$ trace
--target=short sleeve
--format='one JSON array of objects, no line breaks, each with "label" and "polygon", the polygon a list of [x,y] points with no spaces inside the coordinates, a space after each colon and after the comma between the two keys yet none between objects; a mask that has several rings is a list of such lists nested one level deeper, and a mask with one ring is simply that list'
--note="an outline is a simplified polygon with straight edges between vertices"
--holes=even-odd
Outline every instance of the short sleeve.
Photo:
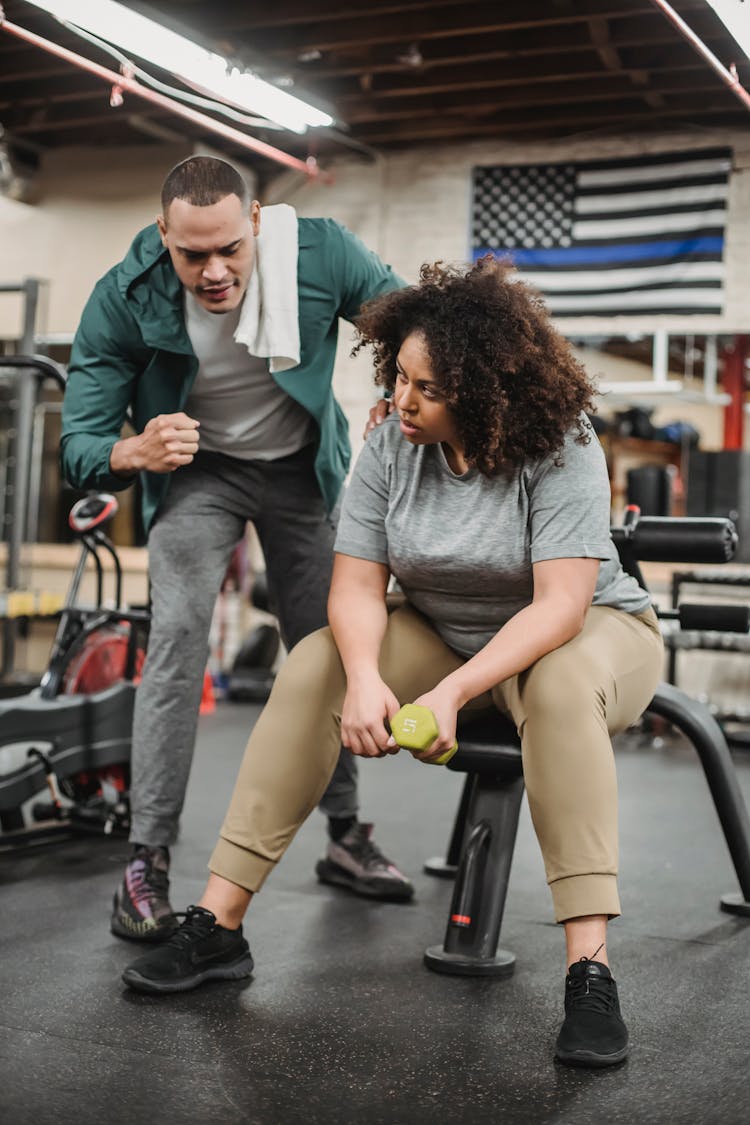
[{"label": "short sleeve", "polygon": [[357,460],[344,496],[334,549],[338,553],[388,565],[388,544],[385,523],[388,510],[389,491],[388,482],[389,473],[385,464],[380,429],[370,434]]},{"label": "short sleeve", "polygon": [[606,464],[603,452],[595,434],[589,431],[589,441],[583,445],[576,441],[577,431],[568,434],[560,456],[550,455],[535,468],[528,482],[530,554],[532,564],[556,558],[609,558],[612,550],[610,531],[610,489]]}]

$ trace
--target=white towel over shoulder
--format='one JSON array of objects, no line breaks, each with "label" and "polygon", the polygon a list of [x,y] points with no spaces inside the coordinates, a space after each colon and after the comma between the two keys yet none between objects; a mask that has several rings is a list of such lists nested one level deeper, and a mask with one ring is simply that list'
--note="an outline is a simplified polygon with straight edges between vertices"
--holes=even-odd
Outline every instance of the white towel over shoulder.
[{"label": "white towel over shoulder", "polygon": [[297,217],[294,208],[284,203],[262,208],[260,232],[256,240],[256,258],[234,338],[237,343],[244,344],[252,356],[269,358],[269,370],[275,373],[300,365],[300,346],[297,279],[298,239]]}]

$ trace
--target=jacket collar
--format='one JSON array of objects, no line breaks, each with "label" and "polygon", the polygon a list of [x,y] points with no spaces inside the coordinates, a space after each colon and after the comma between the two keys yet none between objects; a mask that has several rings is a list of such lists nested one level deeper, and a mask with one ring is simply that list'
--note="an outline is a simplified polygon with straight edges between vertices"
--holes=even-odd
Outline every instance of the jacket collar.
[{"label": "jacket collar", "polygon": [[162,245],[157,226],[153,224],[137,234],[126,256],[117,269],[117,285],[120,293],[136,319],[145,344],[149,347],[179,354],[194,355],[185,327],[183,305],[183,287],[173,268],[168,252]]}]

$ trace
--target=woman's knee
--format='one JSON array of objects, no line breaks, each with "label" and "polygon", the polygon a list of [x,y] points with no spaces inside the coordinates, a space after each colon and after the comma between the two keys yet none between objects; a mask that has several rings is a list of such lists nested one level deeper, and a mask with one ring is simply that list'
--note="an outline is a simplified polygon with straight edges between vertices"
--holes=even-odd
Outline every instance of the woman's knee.
[{"label": "woman's knee", "polygon": [[606,682],[606,676],[600,666],[580,655],[575,658],[557,649],[541,659],[519,678],[520,696],[527,716],[548,717],[555,722],[570,721],[581,715],[604,714],[610,689]]},{"label": "woman's knee", "polygon": [[297,643],[284,660],[276,679],[276,686],[292,697],[300,693],[308,695],[312,692],[317,692],[328,697],[332,694],[338,694],[344,691],[346,681],[341,659],[330,629],[325,627],[310,634]]}]

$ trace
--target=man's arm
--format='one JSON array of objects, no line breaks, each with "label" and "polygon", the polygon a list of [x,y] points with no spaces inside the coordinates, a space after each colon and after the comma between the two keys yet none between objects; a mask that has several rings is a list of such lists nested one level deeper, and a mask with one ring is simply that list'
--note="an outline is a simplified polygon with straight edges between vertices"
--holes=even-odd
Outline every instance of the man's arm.
[{"label": "man's arm", "polygon": [[341,266],[340,271],[341,283],[340,316],[347,320],[352,321],[357,317],[364,303],[382,294],[406,287],[407,283],[386,264],[355,235],[343,226],[336,224],[340,239]]},{"label": "man's arm", "polygon": [[110,289],[111,281],[106,277],[96,286],[85,308],[73,343],[62,415],[61,459],[63,474],[74,487],[119,490],[129,486],[130,480],[114,472],[110,464],[111,449],[119,440],[128,409],[133,401],[138,378],[148,361],[147,351],[136,346],[141,337],[136,323],[119,296]]},{"label": "man's arm", "polygon": [[[345,267],[343,271],[344,287],[341,314],[345,319],[353,322],[365,302],[385,293],[406,287],[407,283],[345,227],[338,227],[341,234]],[[383,422],[393,408],[389,400],[381,398],[370,410],[363,436],[367,436],[375,427]]]},{"label": "man's arm", "polygon": [[87,305],[74,341],[63,408],[63,430],[61,442],[61,459],[64,476],[76,487],[118,490],[128,487],[136,473],[143,470],[165,474],[191,462],[198,447],[198,422],[181,413],[159,415],[149,420],[142,432],[123,439],[121,433],[129,407],[133,405],[138,379],[151,358],[151,351],[141,344],[138,326],[117,293],[107,292],[106,283],[98,285]]}]

